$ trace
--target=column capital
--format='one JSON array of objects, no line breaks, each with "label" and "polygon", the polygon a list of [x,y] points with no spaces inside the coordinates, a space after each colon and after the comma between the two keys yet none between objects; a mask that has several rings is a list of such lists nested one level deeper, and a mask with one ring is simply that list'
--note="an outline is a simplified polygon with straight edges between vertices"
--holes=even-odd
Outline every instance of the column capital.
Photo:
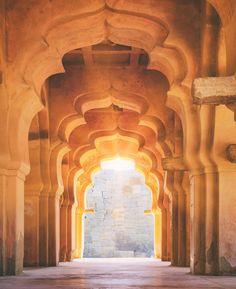
[{"label": "column capital", "polygon": [[14,169],[8,168],[1,168],[0,166],[0,176],[12,177],[14,176],[19,178],[24,181],[25,181],[25,177],[27,173],[25,170],[21,168],[17,169],[13,168]]}]

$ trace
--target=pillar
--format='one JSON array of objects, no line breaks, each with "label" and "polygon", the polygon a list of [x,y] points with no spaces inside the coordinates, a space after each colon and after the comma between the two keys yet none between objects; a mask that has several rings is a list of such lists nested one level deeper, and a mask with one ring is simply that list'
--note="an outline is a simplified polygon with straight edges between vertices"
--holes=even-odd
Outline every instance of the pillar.
[{"label": "pillar", "polygon": [[205,205],[206,210],[205,219],[206,223],[205,244],[205,253],[206,259],[205,270],[205,274],[219,274],[219,179],[218,172],[211,171],[213,172],[206,173],[205,180],[206,178],[206,207]]},{"label": "pillar", "polygon": [[191,231],[190,262],[191,272],[195,274],[208,274],[215,275],[219,274],[218,267],[219,262],[218,257],[218,194],[218,174],[213,172],[205,174],[203,173],[196,174],[191,176],[191,202],[190,206],[191,208],[190,213]]},{"label": "pillar", "polygon": [[12,169],[1,169],[0,172],[0,275],[16,275],[21,273],[23,269],[24,239],[24,183],[25,177],[24,173],[19,170]]},{"label": "pillar", "polygon": [[153,213],[154,221],[154,257],[157,258],[161,258],[162,254],[162,245],[161,247],[162,241],[162,215],[160,211],[158,211]]},{"label": "pillar", "polygon": [[186,208],[185,212],[186,224],[186,253],[185,251],[186,257],[186,263],[185,265],[189,267],[190,265],[190,183],[189,176],[188,172],[184,172],[183,185],[184,192],[185,198]]},{"label": "pillar", "polygon": [[171,261],[171,251],[172,245],[171,228],[171,207],[169,203],[169,206],[167,210],[167,261]]},{"label": "pillar", "polygon": [[69,171],[68,176],[67,188],[69,197],[68,208],[68,219],[67,228],[68,232],[67,247],[66,259],[67,261],[71,261],[74,257],[75,248],[76,244],[76,209],[78,205],[77,200],[77,180],[79,173],[79,171],[77,167],[71,167]]},{"label": "pillar", "polygon": [[161,260],[164,261],[168,261],[168,232],[167,215],[167,210],[165,206],[162,210],[162,226],[161,231],[162,237],[161,241],[162,245],[161,248],[162,246]]},{"label": "pillar", "polygon": [[60,197],[59,195],[53,196],[55,195],[50,195],[48,201],[48,227],[49,231],[48,236],[48,266],[57,266],[59,262],[60,239]]},{"label": "pillar", "polygon": [[40,140],[38,120],[38,115],[36,115],[32,121],[28,138],[29,142],[29,155],[31,168],[30,173],[26,178],[25,185],[25,190],[24,197],[25,195],[24,210],[24,266],[39,266],[39,198],[42,187],[41,175],[40,152]]},{"label": "pillar", "polygon": [[74,219],[75,211],[73,204],[70,202],[67,209],[67,246],[66,257],[66,261],[72,261],[73,257],[74,243],[75,234],[74,233],[75,227],[75,223],[73,219]]},{"label": "pillar", "polygon": [[205,178],[204,174],[198,173],[200,174],[190,175],[190,189],[191,193],[190,206],[191,207],[190,214],[190,228],[191,226],[190,233],[190,264],[191,272],[195,274],[205,274]]},{"label": "pillar", "polygon": [[[216,107],[215,141],[214,153],[217,157],[218,173],[218,179],[219,199],[217,208],[218,210],[218,223],[219,261],[219,274],[230,274],[235,275],[236,273],[236,229],[236,196],[235,192],[236,184],[236,134],[236,130],[235,111],[231,111],[226,106],[220,105]],[[236,84],[235,86],[235,96],[236,94]]]},{"label": "pillar", "polygon": [[48,266],[48,247],[49,229],[48,220],[49,212],[48,214],[49,208],[49,198],[46,190],[44,189],[41,193],[39,199],[39,265],[42,266]]},{"label": "pillar", "polygon": [[219,270],[220,274],[235,275],[236,273],[236,241],[236,221],[236,195],[235,191],[236,185],[236,169],[232,169],[227,171],[223,170],[219,172],[219,234]]},{"label": "pillar", "polygon": [[171,218],[171,227],[172,243],[172,247],[171,252],[172,250],[171,257],[171,265],[176,266],[178,265],[178,224],[178,193],[177,191],[173,189],[172,192],[172,199]]},{"label": "pillar", "polygon": [[63,200],[62,203],[60,210],[60,262],[65,262],[67,259],[67,253],[68,231],[68,205],[66,200]]},{"label": "pillar", "polygon": [[75,258],[82,258],[83,254],[83,212],[77,208],[76,213],[76,237],[75,235],[76,243],[74,257]]},{"label": "pillar", "polygon": [[49,242],[48,244],[49,238],[49,193],[51,188],[50,171],[50,156],[51,148],[50,150],[49,129],[49,125],[48,104],[47,97],[48,99],[47,84],[42,87],[42,96],[46,104],[44,109],[39,112],[38,114],[39,128],[41,133],[40,144],[40,173],[43,186],[40,193],[39,202],[39,262],[40,266],[48,266],[48,254]]},{"label": "pillar", "polygon": [[60,246],[60,199],[63,193],[64,189],[62,174],[62,163],[64,156],[68,153],[70,149],[64,142],[58,144],[52,145],[51,149],[50,162],[50,176],[51,186],[48,199],[48,266],[57,266],[59,262]]},{"label": "pillar", "polygon": [[69,203],[69,194],[68,190],[69,170],[69,154],[66,154],[63,159],[62,162],[62,169],[61,167],[62,173],[62,177],[63,181],[64,191],[61,197],[60,218],[60,258],[59,256],[60,262],[65,262],[67,259],[68,242],[70,232],[71,233],[68,229],[69,221],[69,214],[68,216],[69,210],[68,211]]},{"label": "pillar", "polygon": [[178,240],[177,244],[178,248],[178,258],[177,265],[180,266],[186,266],[186,200],[185,193],[182,186],[183,178],[183,172],[178,172],[174,173],[178,176],[176,192],[177,190],[177,196],[177,201],[178,207],[177,205],[178,231]]},{"label": "pillar", "polygon": [[[187,204],[186,193],[184,187],[184,174],[185,176],[184,168],[178,164],[177,159],[165,159],[163,162],[164,169],[168,169],[166,173],[165,184],[165,189],[171,193],[171,230],[171,264],[174,266],[189,266],[189,246],[187,234],[189,234],[187,223]],[[174,168],[178,168],[178,170],[173,170]],[[189,182],[188,178],[185,182]]]},{"label": "pillar", "polygon": [[25,192],[25,199],[24,206],[25,204],[24,213],[24,228],[25,226],[24,235],[24,266],[39,266],[39,191],[33,192],[28,192]]}]

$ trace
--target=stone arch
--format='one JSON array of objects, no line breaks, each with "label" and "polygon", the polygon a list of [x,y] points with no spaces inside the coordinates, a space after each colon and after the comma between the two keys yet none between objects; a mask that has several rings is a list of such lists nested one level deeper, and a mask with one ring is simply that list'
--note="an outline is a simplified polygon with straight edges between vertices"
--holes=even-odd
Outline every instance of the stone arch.
[{"label": "stone arch", "polygon": [[[153,21],[140,17],[137,26],[132,27],[132,17],[139,17],[131,14],[124,16],[118,13],[114,11],[100,11],[88,16],[86,15],[79,19],[63,19],[60,23],[52,25],[45,32],[44,37],[34,44],[31,48],[33,56],[28,60],[20,52],[15,64],[17,75],[13,73],[17,85],[21,87],[20,76],[24,79],[24,86],[33,88],[35,96],[32,99],[32,93],[25,94],[25,102],[19,101],[19,115],[25,115],[24,120],[27,113],[22,110],[28,103],[35,107],[34,113],[28,114],[28,118],[32,120],[33,114],[41,109],[42,105],[38,96],[40,93],[42,85],[46,78],[53,74],[60,73],[64,71],[61,61],[63,54],[72,49],[98,43],[107,38],[123,44],[135,44],[139,47],[147,50],[150,56],[150,68],[159,70],[166,74],[169,81],[176,83],[180,83],[188,73],[189,69],[182,69],[189,66],[183,58],[184,53],[180,54],[180,48],[176,49],[174,44],[170,45],[170,40],[165,27],[157,21]],[[126,33],[131,30],[135,31],[134,36],[142,32],[146,39],[152,39],[148,42],[144,40],[140,42],[139,37],[133,39],[129,41],[126,40]],[[26,136],[29,128],[22,124],[20,139],[17,143],[24,143],[26,148]],[[124,17],[124,24],[127,23],[127,27],[115,27],[117,19],[123,18]],[[162,58],[166,64],[169,59],[169,69],[163,68],[163,65],[158,65]],[[24,93],[22,89],[14,98],[21,99]],[[105,21],[112,24],[108,30],[104,25]],[[10,136],[10,143],[15,143],[15,136],[12,136],[13,140]],[[159,34],[155,34],[157,29],[163,36],[160,38]],[[163,44],[168,41],[168,48]],[[61,33],[66,30],[71,33]],[[147,33],[148,28],[152,36]],[[11,121],[13,127],[16,122]],[[117,33],[118,38],[113,39]],[[27,163],[26,158],[22,159]],[[15,127],[11,129],[15,132]],[[149,43],[149,47],[145,46]],[[130,21],[127,20],[130,16]],[[145,22],[145,29],[143,24]],[[158,46],[163,45],[162,48]],[[156,63],[156,59],[159,59]],[[10,118],[14,116],[10,115]]]},{"label": "stone arch", "polygon": [[[115,12],[100,11],[90,15],[84,15],[84,19],[64,19],[58,24],[50,27],[38,41],[30,45],[32,53],[30,60],[25,57],[24,53],[19,53],[17,60],[13,63],[12,68],[13,72],[10,80],[20,90],[12,92],[13,100],[17,102],[18,106],[10,113],[9,118],[12,126],[11,131],[17,131],[20,124],[21,135],[11,135],[9,141],[12,147],[16,144],[20,144],[24,151],[16,151],[16,159],[28,165],[27,152],[27,140],[28,128],[25,122],[12,121],[18,116],[24,120],[31,120],[36,112],[40,110],[43,106],[40,97],[41,88],[44,82],[50,75],[64,72],[64,68],[61,62],[63,55],[68,51],[77,48],[99,43],[105,39],[109,39],[121,44],[133,44],[138,47],[147,50],[150,59],[149,68],[162,71],[166,76],[170,83],[172,89],[176,85],[178,88],[190,86],[190,80],[193,73],[189,68],[191,66],[188,61],[192,62],[192,55],[186,57],[186,53],[176,45],[174,40],[165,32],[165,27],[155,21],[148,20],[143,22],[144,17],[138,16],[130,16],[142,18],[136,28],[132,27],[132,23],[128,23],[126,28],[114,24],[116,17]],[[62,153],[60,145],[64,147],[73,127],[79,124],[74,114],[71,118],[72,122],[62,122],[59,135],[62,140],[52,156],[52,160]],[[62,188],[60,184],[60,176],[53,175],[51,192],[61,192]],[[185,114],[189,112],[185,102],[179,95],[179,102],[174,102],[177,106],[176,111]],[[140,151],[155,162],[156,158],[154,153],[144,148]],[[136,38],[126,41],[126,33],[132,31]],[[164,31],[161,40],[155,33],[155,29]],[[124,24],[129,19],[118,14],[117,19],[124,19]],[[24,111],[23,107],[31,107],[31,112]],[[103,24],[107,21],[111,23],[109,29]],[[147,32],[144,23],[149,27],[151,34]],[[191,117],[187,127],[193,126]],[[185,94],[189,102],[191,98],[190,94]],[[144,36],[141,42],[138,40],[140,35]],[[70,32],[67,34],[62,33],[63,29]],[[172,98],[167,101],[171,107]],[[91,30],[87,29],[89,23],[91,23]],[[65,126],[69,130],[64,130]],[[33,111],[32,107],[36,107]]]},{"label": "stone arch", "polygon": [[[161,221],[160,217],[161,211],[158,207],[158,195],[159,193],[158,184],[155,176],[151,181],[148,171],[143,166],[142,162],[135,160],[137,168],[136,170],[141,173],[144,177],[146,186],[149,188],[152,195],[152,207],[149,213],[154,215],[154,224],[158,220],[158,226],[154,225],[154,233],[156,230],[156,235],[158,235],[158,239],[154,241],[155,252],[156,252],[155,257],[161,257]],[[115,155],[110,155],[108,156],[98,156],[91,164],[91,166],[88,166],[85,164],[82,165],[82,169],[80,171],[80,178],[81,185],[80,190],[78,193],[78,203],[79,205],[77,209],[82,216],[85,211],[86,213],[85,202],[85,193],[87,189],[92,183],[92,175],[100,170],[101,170],[100,165],[101,160],[111,159],[115,157]],[[78,241],[79,246],[81,246],[77,251],[81,253],[76,257],[81,257],[82,252],[82,239]],[[79,228],[83,231],[82,218],[81,216],[79,220],[80,223]],[[136,157],[128,155],[126,158],[130,159],[134,159]],[[80,238],[82,238],[82,231],[80,231]],[[85,159],[89,159],[89,157],[85,157]],[[87,154],[91,151],[89,151],[84,154]],[[156,183],[154,186],[154,181]]]}]

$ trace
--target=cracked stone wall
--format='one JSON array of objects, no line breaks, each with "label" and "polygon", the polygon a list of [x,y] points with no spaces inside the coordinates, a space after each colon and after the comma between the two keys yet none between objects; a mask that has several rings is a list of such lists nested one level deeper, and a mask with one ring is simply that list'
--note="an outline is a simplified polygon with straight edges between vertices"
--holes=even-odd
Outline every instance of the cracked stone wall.
[{"label": "cracked stone wall", "polygon": [[95,208],[95,214],[86,214],[84,218],[84,257],[149,257],[153,256],[153,215],[144,215],[144,209],[151,209],[151,193],[145,185],[143,176],[135,171],[126,171],[102,170],[94,176],[92,188],[86,192],[86,202],[87,208]]}]

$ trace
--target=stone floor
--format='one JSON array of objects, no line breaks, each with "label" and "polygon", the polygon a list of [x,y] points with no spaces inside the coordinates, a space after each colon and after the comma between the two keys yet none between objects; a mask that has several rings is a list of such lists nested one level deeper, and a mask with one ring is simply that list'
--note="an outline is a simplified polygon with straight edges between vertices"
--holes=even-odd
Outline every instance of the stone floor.
[{"label": "stone floor", "polygon": [[15,277],[0,277],[0,289],[28,289],[77,289],[81,288],[86,289],[106,289],[110,288],[125,289],[143,288],[147,289],[156,288],[202,288],[236,288],[236,277],[222,277],[194,276],[189,274],[189,268],[178,268],[170,267],[169,263],[151,259],[84,259],[68,263],[63,263],[56,267],[47,268],[25,269],[22,275]]}]

